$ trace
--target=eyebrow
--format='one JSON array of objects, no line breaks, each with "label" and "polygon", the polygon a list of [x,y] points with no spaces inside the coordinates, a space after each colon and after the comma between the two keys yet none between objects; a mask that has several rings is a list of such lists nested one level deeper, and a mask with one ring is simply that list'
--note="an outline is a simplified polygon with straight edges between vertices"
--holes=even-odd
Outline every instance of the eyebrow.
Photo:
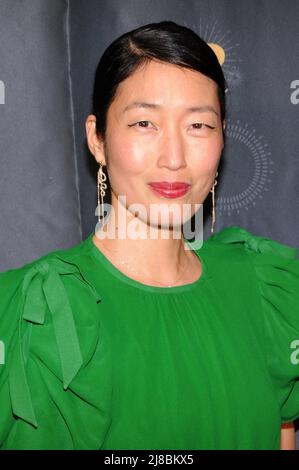
[{"label": "eyebrow", "polygon": [[[161,109],[162,107],[161,105],[153,103],[134,101],[126,106],[123,110],[122,113],[124,113],[129,110],[135,108],[157,109]],[[187,108],[186,107],[186,112],[190,113],[199,112],[212,112],[218,116],[219,118],[219,114],[212,105],[202,105],[200,106],[195,106]]]}]

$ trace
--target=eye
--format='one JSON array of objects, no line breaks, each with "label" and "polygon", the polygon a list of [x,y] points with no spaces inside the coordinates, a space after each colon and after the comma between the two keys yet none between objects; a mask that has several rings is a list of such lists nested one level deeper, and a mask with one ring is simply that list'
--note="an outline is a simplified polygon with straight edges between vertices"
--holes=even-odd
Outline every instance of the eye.
[{"label": "eye", "polygon": [[192,124],[192,126],[196,126],[198,127],[194,127],[192,128],[196,130],[207,129],[215,129],[215,126],[211,126],[207,124],[203,123],[196,123]]},{"label": "eye", "polygon": [[135,127],[133,126],[143,128],[148,128],[148,126],[146,124],[150,123],[150,121],[144,120],[142,121],[140,121],[136,123],[129,125],[129,127]]}]

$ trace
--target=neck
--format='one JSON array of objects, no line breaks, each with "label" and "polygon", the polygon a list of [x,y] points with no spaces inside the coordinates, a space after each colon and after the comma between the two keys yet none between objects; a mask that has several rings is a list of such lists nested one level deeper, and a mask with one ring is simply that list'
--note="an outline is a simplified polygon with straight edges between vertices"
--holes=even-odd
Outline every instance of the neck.
[{"label": "neck", "polygon": [[[181,226],[175,228],[171,227],[152,226],[138,217],[134,215],[124,206],[119,210],[119,205],[114,205],[112,200],[112,208],[105,222],[96,233],[93,238],[94,242],[99,249],[103,248],[115,253],[115,257],[123,258],[138,271],[141,271],[145,278],[149,277],[163,283],[167,283],[172,279],[176,279],[184,269],[185,277],[192,279],[192,270],[193,272],[193,278],[199,266],[199,260],[194,255],[191,250],[186,249]],[[190,269],[185,269],[189,263]]]}]

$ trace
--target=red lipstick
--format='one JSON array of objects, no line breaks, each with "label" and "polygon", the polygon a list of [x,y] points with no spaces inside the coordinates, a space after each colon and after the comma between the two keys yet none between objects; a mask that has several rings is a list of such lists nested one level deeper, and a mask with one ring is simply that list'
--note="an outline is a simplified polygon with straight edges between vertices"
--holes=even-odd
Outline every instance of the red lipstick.
[{"label": "red lipstick", "polygon": [[161,181],[163,182],[153,182],[149,183],[149,185],[154,192],[159,194],[164,197],[171,198],[176,198],[182,196],[187,193],[188,189],[189,191],[190,184],[182,182],[167,182]]}]

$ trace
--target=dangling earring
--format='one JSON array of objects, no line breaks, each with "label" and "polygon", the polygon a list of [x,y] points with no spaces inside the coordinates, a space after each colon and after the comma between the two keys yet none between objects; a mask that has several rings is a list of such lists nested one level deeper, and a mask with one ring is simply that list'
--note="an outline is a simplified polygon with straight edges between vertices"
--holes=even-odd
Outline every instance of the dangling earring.
[{"label": "dangling earring", "polygon": [[97,188],[98,216],[98,221],[101,222],[101,220],[104,216],[104,210],[103,199],[105,195],[105,191],[107,188],[107,184],[105,183],[106,179],[107,179],[105,174],[103,171],[103,165],[100,161],[99,165],[100,165],[98,170],[97,177]]},{"label": "dangling earring", "polygon": [[215,189],[214,189],[217,184],[217,179],[216,179],[218,175],[218,171],[217,171],[215,176],[215,180],[211,190],[209,191],[212,192],[212,220],[211,233],[215,232],[214,231],[215,217]]}]

